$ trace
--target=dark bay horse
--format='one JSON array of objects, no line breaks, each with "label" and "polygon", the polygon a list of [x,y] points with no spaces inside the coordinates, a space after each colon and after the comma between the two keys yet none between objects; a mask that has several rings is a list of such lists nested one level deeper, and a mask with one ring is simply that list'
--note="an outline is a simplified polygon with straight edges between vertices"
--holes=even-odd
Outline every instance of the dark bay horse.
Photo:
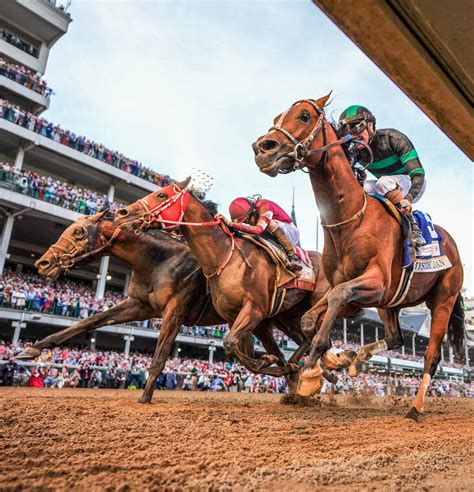
[{"label": "dark bay horse", "polygon": [[[40,355],[42,349],[60,344],[76,335],[94,330],[103,326],[161,317],[163,321],[144,393],[139,402],[150,403],[157,378],[163,369],[181,325],[193,326],[197,324],[208,326],[225,322],[214,309],[206,290],[206,279],[186,244],[161,231],[138,236],[129,230],[118,227],[117,223],[103,213],[81,218],[67,228],[60,237],[36,263],[40,274],[55,279],[63,272],[106,255],[112,255],[125,261],[133,269],[127,298],[112,308],[83,320],[68,328],[48,336],[23,352],[17,358],[34,358]],[[285,359],[273,337],[273,323],[266,322],[258,326],[254,333],[261,341],[265,349],[276,358],[280,366],[286,366]],[[274,323],[300,346],[304,339],[301,331],[287,332],[285,325],[279,325],[276,319]],[[289,387],[294,389],[296,380],[295,375],[286,375]],[[253,351],[253,345],[250,337],[245,346],[247,351]]]},{"label": "dark bay horse", "polygon": [[377,352],[399,347],[404,344],[397,315],[401,308],[426,303],[432,314],[431,334],[424,358],[424,377],[407,417],[417,420],[424,409],[425,396],[440,359],[440,346],[447,332],[449,338],[457,353],[461,353],[464,338],[463,313],[460,293],[463,282],[463,268],[455,242],[445,230],[435,226],[442,237],[441,249],[453,265],[450,269],[429,273],[414,273],[408,294],[400,304],[392,306],[402,273],[402,234],[398,222],[388,214],[380,201],[366,195],[354,175],[335,130],[325,117],[324,108],[329,96],[316,100],[301,100],[292,105],[287,111],[276,118],[270,130],[253,144],[256,164],[261,171],[273,177],[302,168],[308,170],[324,230],[323,268],[332,288],[325,297],[305,315],[301,327],[312,340],[311,351],[300,376],[299,394],[309,395],[319,388],[319,372],[314,369],[318,360],[330,347],[330,331],[336,319],[362,307],[377,307],[385,327],[385,339],[362,347],[355,358],[346,353],[344,365],[367,359]]},{"label": "dark bay horse", "polygon": [[[277,270],[271,258],[252,242],[232,234],[220,223],[213,221],[213,217],[200,201],[187,190],[190,178],[184,182],[167,186],[116,212],[118,218],[122,218],[124,222],[142,230],[153,227],[180,225],[180,229],[191,251],[200,265],[207,279],[214,306],[219,315],[228,322],[231,328],[224,341],[224,347],[227,355],[237,358],[245,367],[254,372],[274,370],[280,369],[267,366],[270,359],[256,360],[242,351],[242,340],[252,332],[256,326],[272,316],[272,300],[275,289]],[[316,286],[313,292],[292,289],[288,291],[281,307],[278,312],[278,322],[287,326],[287,332],[299,331],[301,317],[307,309],[318,302],[326,293],[329,286],[320,268],[320,255],[311,251],[310,256],[316,275]],[[297,371],[295,363],[308,348],[306,341],[297,350],[289,360],[288,371]],[[328,353],[327,358],[336,357]]]}]

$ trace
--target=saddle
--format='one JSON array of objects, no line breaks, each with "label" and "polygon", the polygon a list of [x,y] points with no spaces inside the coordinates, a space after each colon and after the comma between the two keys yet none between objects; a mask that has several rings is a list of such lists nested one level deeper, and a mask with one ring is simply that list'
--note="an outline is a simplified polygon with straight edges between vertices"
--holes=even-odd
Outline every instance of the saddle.
[{"label": "saddle", "polygon": [[283,303],[287,289],[298,289],[311,292],[315,289],[316,275],[307,252],[301,248],[294,247],[304,269],[297,274],[290,269],[289,261],[285,251],[277,242],[272,239],[270,235],[261,236],[239,233],[239,236],[250,241],[265,251],[275,264],[276,270],[276,274],[275,287],[270,310],[269,316],[273,316],[278,313]]},{"label": "saddle", "polygon": [[415,273],[433,272],[443,270],[451,267],[452,265],[448,257],[442,254],[440,243],[442,239],[441,235],[435,228],[429,215],[419,211],[414,211],[413,215],[418,224],[427,243],[426,245],[416,250],[413,246],[411,238],[411,226],[409,221],[393,203],[385,197],[377,194],[368,194],[382,203],[387,211],[395,218],[400,225],[403,239],[402,258],[402,273],[398,288],[390,302],[385,307],[395,307],[403,302],[410,288],[412,279]]}]

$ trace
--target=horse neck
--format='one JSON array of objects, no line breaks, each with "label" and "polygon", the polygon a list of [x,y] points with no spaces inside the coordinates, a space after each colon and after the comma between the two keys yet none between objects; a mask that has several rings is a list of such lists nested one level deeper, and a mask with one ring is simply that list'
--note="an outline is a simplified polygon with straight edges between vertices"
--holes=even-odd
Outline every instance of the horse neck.
[{"label": "horse neck", "polygon": [[[364,193],[362,188],[355,177],[349,163],[341,146],[335,146],[328,150],[328,158],[323,162],[308,163],[308,167],[311,181],[317,205],[321,215],[322,224],[333,224],[341,222],[350,218],[363,208],[364,200]],[[328,132],[328,143],[334,142],[338,138],[330,125],[326,125]],[[317,144],[319,147],[324,145],[319,137]]]},{"label": "horse neck", "polygon": [[[111,243],[104,251],[101,256],[111,255],[120,259],[129,265],[132,269],[137,271],[149,269],[150,268],[150,264],[145,253],[145,243],[141,236],[136,235],[134,232],[130,232],[124,227]],[[104,221],[101,228],[101,232],[104,236],[107,242],[112,237],[117,227],[117,225],[112,221]]]},{"label": "horse neck", "polygon": [[[206,275],[210,275],[216,272],[224,262],[229,252],[231,246],[229,238],[218,225],[213,226],[181,226],[182,233],[193,254]],[[188,222],[206,222],[213,221],[213,217],[199,201],[191,196],[183,217],[183,221]]]}]

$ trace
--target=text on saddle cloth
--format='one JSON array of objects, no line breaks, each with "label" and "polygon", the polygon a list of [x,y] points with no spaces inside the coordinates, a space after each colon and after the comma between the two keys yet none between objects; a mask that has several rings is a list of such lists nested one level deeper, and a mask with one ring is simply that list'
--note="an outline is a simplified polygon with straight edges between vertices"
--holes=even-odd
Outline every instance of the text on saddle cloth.
[{"label": "text on saddle cloth", "polygon": [[414,211],[413,215],[418,224],[427,245],[414,249],[411,238],[411,228],[408,220],[395,206],[392,202],[382,195],[372,194],[368,195],[375,198],[381,202],[389,213],[394,216],[401,226],[403,238],[403,257],[402,268],[406,268],[410,267],[414,264],[414,273],[428,273],[443,270],[451,267],[452,265],[448,257],[442,253],[441,246],[442,236],[436,229],[429,215],[421,211]]}]

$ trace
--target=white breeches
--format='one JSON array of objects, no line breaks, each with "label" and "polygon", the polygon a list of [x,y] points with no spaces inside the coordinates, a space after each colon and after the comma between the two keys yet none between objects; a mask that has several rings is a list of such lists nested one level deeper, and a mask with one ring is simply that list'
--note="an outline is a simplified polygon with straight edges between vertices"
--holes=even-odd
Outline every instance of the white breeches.
[{"label": "white breeches", "polygon": [[[405,197],[411,186],[411,178],[407,175],[394,175],[392,176],[383,176],[377,180],[366,180],[364,183],[364,190],[368,193],[376,193],[384,196],[385,195],[398,187]],[[422,196],[426,187],[426,178],[423,184],[423,186],[418,196],[414,199],[414,203],[418,201]]]},{"label": "white breeches", "polygon": [[299,231],[296,226],[292,223],[290,223],[290,224],[273,219],[271,220],[275,222],[276,222],[288,238],[292,244],[294,246],[299,245],[298,244],[300,240],[300,235]]}]

